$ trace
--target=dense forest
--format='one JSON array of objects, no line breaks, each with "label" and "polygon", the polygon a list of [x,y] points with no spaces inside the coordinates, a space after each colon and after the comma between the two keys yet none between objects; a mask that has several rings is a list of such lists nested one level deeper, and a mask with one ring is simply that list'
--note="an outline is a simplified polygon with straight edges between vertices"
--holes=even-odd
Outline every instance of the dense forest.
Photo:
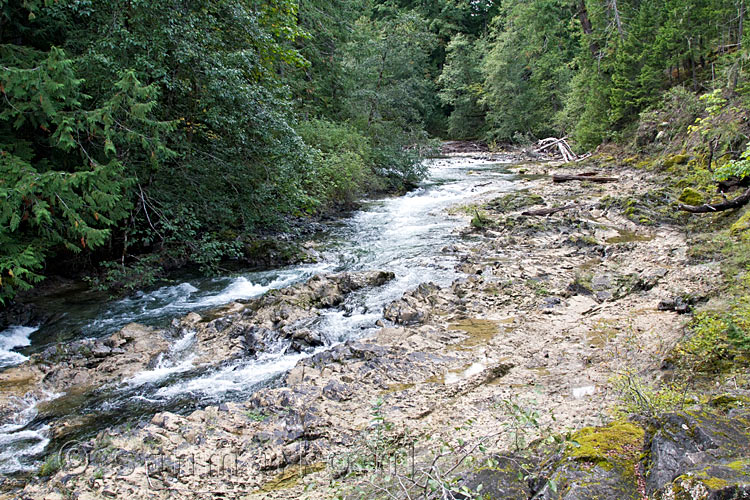
[{"label": "dense forest", "polygon": [[52,273],[100,267],[102,283],[124,287],[148,285],[165,269],[190,264],[209,272],[225,260],[246,256],[258,236],[287,228],[292,221],[346,207],[365,193],[401,192],[417,184],[425,173],[420,159],[442,138],[486,140],[488,144],[527,143],[546,136],[569,136],[582,152],[608,141],[653,141],[665,106],[699,132],[700,144],[729,175],[747,168],[739,153],[744,149],[742,102],[746,92],[744,22],[747,15],[744,0],[388,0],[235,0],[103,0],[3,0],[0,6],[0,199],[0,301],[4,302]]}]

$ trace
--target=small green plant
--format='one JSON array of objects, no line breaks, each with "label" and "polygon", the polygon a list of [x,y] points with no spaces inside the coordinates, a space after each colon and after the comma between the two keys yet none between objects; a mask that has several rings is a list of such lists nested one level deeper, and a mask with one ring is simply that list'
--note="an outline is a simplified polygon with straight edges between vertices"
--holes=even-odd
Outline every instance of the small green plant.
[{"label": "small green plant", "polygon": [[58,453],[54,453],[47,456],[45,460],[40,467],[38,474],[41,477],[51,477],[61,469],[63,465],[61,458]]},{"label": "small green plant", "polygon": [[249,419],[256,422],[264,422],[270,417],[259,410],[249,410],[245,412],[245,416]]},{"label": "small green plant", "polygon": [[516,451],[520,451],[526,448],[528,435],[533,432],[535,433],[542,429],[539,421],[540,413],[536,409],[531,406],[523,406],[515,398],[503,399],[499,404],[500,407],[510,419],[503,425],[510,433]]},{"label": "small green plant", "polygon": [[716,373],[728,368],[736,367],[736,362],[746,358],[750,351],[750,297],[744,296],[733,304],[727,311],[708,311],[697,314],[688,326],[691,336],[676,348],[676,354],[683,367],[690,368],[700,372]]},{"label": "small green plant", "polygon": [[688,391],[688,384],[675,382],[662,384],[657,387],[650,385],[634,374],[629,372],[614,378],[614,385],[619,394],[622,405],[619,410],[626,415],[633,414],[645,415],[651,417],[657,417],[668,412],[682,409],[692,400],[692,396]]},{"label": "small green plant", "polygon": [[490,220],[481,214],[478,209],[474,209],[474,216],[471,221],[471,226],[477,229],[482,229],[486,227],[490,224]]},{"label": "small green plant", "polygon": [[538,279],[529,279],[526,281],[526,285],[533,290],[534,294],[538,296],[543,297],[551,295],[551,293],[544,282]]}]

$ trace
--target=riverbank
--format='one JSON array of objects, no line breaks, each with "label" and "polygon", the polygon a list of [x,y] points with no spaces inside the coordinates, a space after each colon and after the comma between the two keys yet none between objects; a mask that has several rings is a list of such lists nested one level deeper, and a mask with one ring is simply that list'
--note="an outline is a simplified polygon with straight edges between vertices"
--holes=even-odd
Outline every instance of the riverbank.
[{"label": "riverbank", "polygon": [[[632,208],[626,201],[643,199],[663,181],[652,172],[600,157],[584,167],[618,179],[616,183],[552,183],[551,171],[584,171],[551,163],[518,163],[509,167],[520,175],[520,191],[479,195],[468,205],[449,207],[450,214],[466,214],[462,237],[441,251],[458,265],[463,277],[443,287],[426,282],[386,306],[381,328],[369,337],[349,341],[301,360],[276,385],[261,389],[245,401],[223,403],[187,414],[161,412],[137,428],[119,426],[63,450],[70,460],[62,466],[49,459],[44,475],[24,487],[24,495],[36,498],[61,498],[76,493],[79,499],[106,497],[203,498],[208,494],[236,498],[328,498],[340,495],[371,497],[408,488],[396,480],[407,473],[384,473],[383,457],[403,456],[399,463],[423,472],[429,487],[478,486],[475,468],[491,457],[521,457],[535,438],[569,434],[580,445],[597,432],[570,434],[570,430],[601,427],[625,417],[617,411],[634,385],[647,388],[670,373],[665,362],[684,335],[686,296],[694,304],[714,300],[722,279],[719,263],[692,260],[684,227]],[[501,467],[490,467],[482,488],[494,487],[498,498],[523,498],[541,492],[548,498],[585,498],[594,473],[600,484],[618,484],[616,498],[637,498],[665,491],[674,479],[668,472],[656,479],[645,469],[632,469],[662,427],[644,422],[610,427],[606,439],[618,447],[548,460],[546,472],[519,481],[517,472],[536,470],[535,466],[516,467],[510,475]],[[236,303],[204,315],[191,314],[175,322],[173,333],[190,331],[222,360],[267,340],[280,331],[300,342],[316,345],[300,325],[319,308],[342,301],[332,290],[345,294],[358,277],[318,278],[258,302]],[[583,465],[553,482],[561,494],[552,493],[549,480],[561,475],[560,460]],[[572,205],[568,209],[543,217],[521,215],[526,210]],[[378,287],[393,277],[375,273],[361,286]],[[736,380],[720,381],[714,392],[738,391]],[[142,363],[166,349],[156,344],[139,356]]]}]

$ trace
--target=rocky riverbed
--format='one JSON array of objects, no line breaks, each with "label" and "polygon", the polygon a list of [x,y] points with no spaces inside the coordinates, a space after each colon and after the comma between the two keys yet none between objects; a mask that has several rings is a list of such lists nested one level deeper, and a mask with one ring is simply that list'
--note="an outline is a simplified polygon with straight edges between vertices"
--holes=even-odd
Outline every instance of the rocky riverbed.
[{"label": "rocky riverbed", "polygon": [[[740,394],[653,420],[628,420],[612,412],[620,398],[621,380],[653,381],[670,374],[665,359],[684,333],[685,312],[710,297],[720,278],[718,265],[693,263],[687,256],[686,236],[678,226],[656,221],[627,200],[641,200],[656,184],[647,172],[607,162],[592,164],[603,175],[619,178],[615,183],[553,183],[549,175],[557,163],[515,163],[523,186],[513,194],[479,196],[470,206],[451,207],[452,213],[467,213],[465,228],[441,253],[457,258],[463,277],[445,287],[425,282],[386,306],[376,334],[315,351],[326,342],[307,326],[322,310],[339,305],[351,291],[381,287],[395,276],[387,269],[312,277],[307,282],[201,314],[191,313],[158,330],[133,324],[102,340],[78,342],[33,356],[27,363],[0,373],[0,414],[11,416],[15,402],[34,393],[88,393],[108,384],[124,382],[163,359],[176,339],[191,338],[199,364],[219,364],[272,351],[280,337],[287,349],[311,353],[277,382],[259,390],[249,400],[228,402],[187,413],[161,412],[134,426],[116,425],[92,438],[66,444],[58,454],[65,464],[49,460],[41,478],[5,482],[8,498],[309,498],[398,496],[406,490],[439,497],[442,487],[481,489],[495,498],[748,498],[750,415],[739,406]],[[397,481],[408,473],[384,472],[384,457],[402,456],[395,466],[423,472],[426,487],[418,492]],[[534,439],[567,434],[570,442],[547,453],[527,453]],[[87,421],[69,418],[49,423],[60,442]],[[521,215],[524,211],[572,205],[550,216]]]}]

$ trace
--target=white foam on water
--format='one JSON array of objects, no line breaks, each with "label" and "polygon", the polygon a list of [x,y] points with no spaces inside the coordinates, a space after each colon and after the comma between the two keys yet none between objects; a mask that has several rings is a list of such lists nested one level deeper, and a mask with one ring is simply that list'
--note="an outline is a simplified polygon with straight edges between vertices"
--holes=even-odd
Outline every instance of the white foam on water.
[{"label": "white foam on water", "polygon": [[36,469],[36,465],[21,462],[23,459],[34,458],[41,455],[45,450],[50,441],[47,435],[49,428],[47,425],[37,430],[26,430],[8,434],[0,434],[0,474],[11,474],[21,472],[28,472]]},{"label": "white foam on water", "polygon": [[141,386],[145,384],[158,382],[170,376],[191,370],[194,366],[195,355],[191,355],[177,364],[169,363],[164,366],[160,364],[154,369],[140,372],[134,375],[124,383],[131,388]]},{"label": "white foam on water", "polygon": [[154,369],[146,370],[137,373],[125,381],[125,385],[130,388],[137,387],[149,383],[156,383],[172,375],[188,371],[194,367],[194,361],[197,356],[191,350],[195,342],[196,333],[192,330],[187,330],[185,334],[172,345],[166,354],[162,354]]},{"label": "white foam on water", "polygon": [[31,345],[30,338],[31,334],[38,330],[38,327],[16,326],[12,326],[0,332],[0,368],[21,364],[29,358],[13,350],[17,348]]},{"label": "white foam on water", "polygon": [[6,422],[0,426],[0,474],[9,474],[32,471],[37,467],[33,463],[24,463],[23,459],[32,459],[42,454],[45,450],[50,441],[48,436],[49,426],[44,426],[38,429],[28,429],[24,428],[38,415],[37,407],[39,403],[61,397],[62,393],[48,393],[41,399],[33,397],[16,398],[17,411],[11,415]]},{"label": "white foam on water", "polygon": [[86,329],[97,334],[119,328],[130,322],[148,322],[155,319],[172,317],[189,312],[224,305],[236,300],[252,299],[260,296],[269,290],[282,288],[307,278],[317,273],[329,270],[334,266],[331,262],[312,265],[305,265],[275,272],[276,277],[266,284],[261,284],[260,281],[266,281],[268,273],[252,273],[248,276],[240,276],[232,278],[219,278],[208,283],[226,283],[217,291],[214,284],[207,290],[202,290],[188,282],[160,288],[146,293],[142,292],[115,302],[96,320],[89,324]]},{"label": "white foam on water", "polygon": [[264,382],[291,369],[301,360],[315,354],[311,353],[298,353],[290,355],[282,354],[271,354],[260,357],[256,360],[249,362],[237,362],[206,375],[159,389],[153,397],[169,399],[187,394],[210,396],[218,396],[229,392],[246,390],[257,384]]}]

